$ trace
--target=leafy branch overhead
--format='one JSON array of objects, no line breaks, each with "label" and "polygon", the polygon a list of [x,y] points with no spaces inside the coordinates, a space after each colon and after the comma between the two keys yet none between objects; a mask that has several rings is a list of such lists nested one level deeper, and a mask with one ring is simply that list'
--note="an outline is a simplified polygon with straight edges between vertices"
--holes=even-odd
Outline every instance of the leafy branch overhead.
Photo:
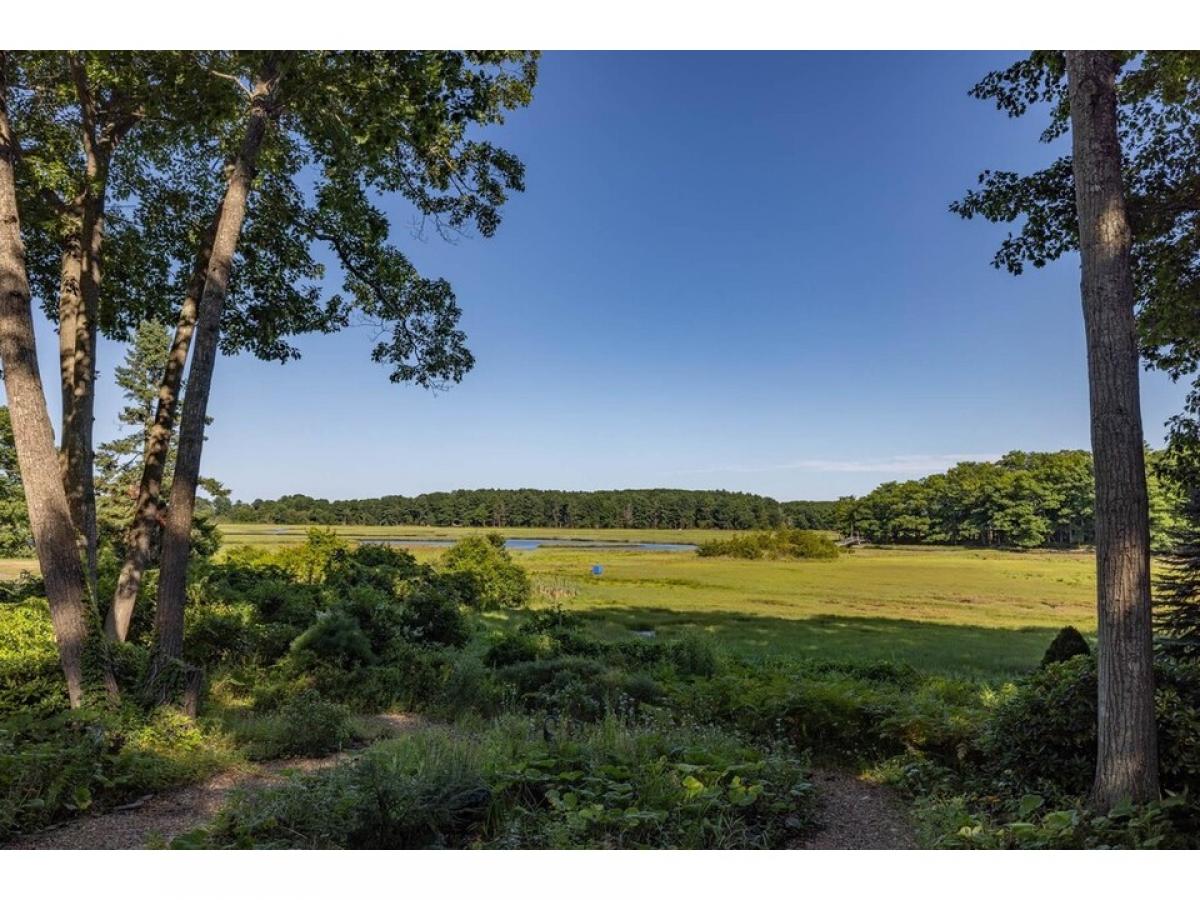
[{"label": "leafy branch overhead", "polygon": [[[1200,52],[1129,51],[1119,53],[1118,118],[1127,205],[1133,240],[1132,258],[1141,353],[1148,365],[1164,371],[1174,379],[1193,378],[1185,414],[1171,421],[1174,442],[1194,445],[1200,437],[1200,381],[1195,378],[1200,362],[1200,322],[1194,314],[1200,303]],[[1038,268],[1079,248],[1070,148],[1046,168],[1030,173],[984,170],[976,187],[950,206],[960,216],[1019,225],[1001,243],[992,261],[996,267],[1020,275],[1028,265]],[[971,90],[973,96],[990,101],[1011,117],[1045,109],[1050,121],[1041,139],[1052,143],[1068,131],[1065,62],[1061,51],[1040,51],[1000,72],[992,72]]]}]

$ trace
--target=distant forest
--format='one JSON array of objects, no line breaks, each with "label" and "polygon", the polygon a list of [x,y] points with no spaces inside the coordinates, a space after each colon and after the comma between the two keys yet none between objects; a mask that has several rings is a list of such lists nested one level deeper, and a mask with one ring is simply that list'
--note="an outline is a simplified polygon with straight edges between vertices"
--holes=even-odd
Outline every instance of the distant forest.
[{"label": "distant forest", "polygon": [[[1081,450],[1050,452],[1011,451],[995,462],[963,462],[942,473],[915,480],[886,482],[864,496],[841,498],[836,504],[834,526],[840,533],[883,544],[942,544],[1033,548],[1086,546],[1095,542],[1094,512],[1095,486],[1091,453]],[[1168,548],[1179,505],[1179,489],[1164,451],[1146,451],[1152,545],[1157,551]]]},{"label": "distant forest", "polygon": [[217,509],[221,519],[227,522],[332,525],[409,525],[514,527],[755,529],[789,525],[796,528],[834,529],[835,501],[782,501],[754,494],[724,491],[645,489],[582,492],[526,489],[482,489],[427,493],[413,497],[395,496],[358,500],[324,500],[298,494],[247,503],[239,502]]},{"label": "distant forest", "polygon": [[[1090,452],[1078,450],[1051,452],[1010,452],[994,462],[965,462],[927,478],[884,483],[866,495],[830,501],[780,501],[759,495],[738,492],[666,489],[596,491],[504,490],[462,490],[361,500],[325,500],[299,495],[231,504],[220,499],[215,506],[220,519],[227,522],[331,525],[411,525],[511,527],[763,529],[785,527],[834,531],[882,544],[939,544],[1033,548],[1078,546],[1094,543],[1094,478]],[[1155,549],[1164,549],[1176,520],[1177,488],[1163,473],[1163,452],[1147,451],[1152,538]]]}]

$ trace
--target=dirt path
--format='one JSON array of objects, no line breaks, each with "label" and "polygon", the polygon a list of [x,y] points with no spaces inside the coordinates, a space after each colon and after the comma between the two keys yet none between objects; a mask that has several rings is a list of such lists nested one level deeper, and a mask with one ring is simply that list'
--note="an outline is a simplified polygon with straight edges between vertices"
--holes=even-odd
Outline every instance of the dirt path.
[{"label": "dirt path", "polygon": [[[221,773],[202,783],[154,795],[132,808],[119,809],[71,821],[63,825],[20,837],[3,849],[144,849],[151,838],[168,840],[208,823],[216,815],[231,791],[264,786],[282,781],[289,773],[318,771],[345,761],[354,752],[344,752],[323,758],[277,760]],[[419,727],[422,721],[419,717],[400,714],[382,714],[371,718],[387,734],[395,735]]]},{"label": "dirt path", "polygon": [[850,849],[917,849],[915,834],[903,806],[889,789],[860,780],[856,775],[845,771],[830,769],[815,769],[812,776],[820,804],[818,812],[818,831],[796,849],[821,850]]}]

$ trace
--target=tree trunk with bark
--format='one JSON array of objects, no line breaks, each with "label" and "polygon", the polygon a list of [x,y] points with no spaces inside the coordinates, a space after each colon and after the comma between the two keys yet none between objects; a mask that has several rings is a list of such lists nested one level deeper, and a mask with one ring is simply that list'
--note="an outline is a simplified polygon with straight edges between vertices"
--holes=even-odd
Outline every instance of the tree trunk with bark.
[{"label": "tree trunk with bark", "polygon": [[86,573],[92,596],[96,594],[98,538],[94,475],[94,422],[97,328],[99,313],[100,263],[103,220],[103,197],[93,196],[89,190],[85,198],[81,232],[80,301],[75,308],[73,352],[72,399],[68,415],[64,415],[64,441],[66,448],[66,486],[72,517],[86,564]]},{"label": "tree trunk with bark", "polygon": [[162,508],[162,483],[180,397],[183,374],[196,322],[199,303],[204,287],[215,231],[221,219],[220,205],[199,249],[193,272],[182,303],[177,326],[160,386],[154,420],[145,445],[142,473],[134,516],[125,536],[126,554],[105,624],[106,633],[114,640],[125,641],[145,571],[149,564]]},{"label": "tree trunk with bark", "polygon": [[64,242],[61,266],[58,312],[58,325],[61,399],[61,426],[59,436],[60,440],[64,485],[67,477],[67,452],[66,437],[70,432],[69,424],[73,417],[75,356],[75,335],[77,310],[81,300],[82,256],[78,228],[72,227]]},{"label": "tree trunk with bark", "polygon": [[[103,652],[93,652],[92,642],[100,639],[93,607],[88,603],[83,573],[37,359],[30,297],[15,184],[16,145],[7,114],[5,86],[0,80],[0,354],[16,449],[37,555],[45,583],[56,640],[72,707],[82,704],[92,659],[102,661]],[[116,689],[110,673],[104,672],[110,691]]]},{"label": "tree trunk with bark", "polygon": [[171,663],[182,655],[185,596],[191,530],[212,375],[219,346],[220,324],[234,258],[261,147],[269,125],[276,113],[273,98],[278,76],[270,63],[254,84],[244,140],[231,169],[221,205],[197,316],[193,355],[186,388],[187,401],[181,418],[174,474],[163,538],[155,620],[155,650],[148,679],[159,700],[164,700],[169,684],[156,685]]},{"label": "tree trunk with bark", "polygon": [[1157,798],[1159,791],[1154,693],[1150,587],[1148,505],[1139,392],[1139,352],[1134,313],[1135,296],[1130,257],[1131,237],[1125,205],[1115,83],[1118,66],[1114,53],[1104,51],[1068,51],[1067,63],[1082,274],[1081,289],[1087,347],[1096,498],[1095,510],[1098,604],[1098,761],[1091,802],[1103,812],[1125,798],[1139,804]]}]

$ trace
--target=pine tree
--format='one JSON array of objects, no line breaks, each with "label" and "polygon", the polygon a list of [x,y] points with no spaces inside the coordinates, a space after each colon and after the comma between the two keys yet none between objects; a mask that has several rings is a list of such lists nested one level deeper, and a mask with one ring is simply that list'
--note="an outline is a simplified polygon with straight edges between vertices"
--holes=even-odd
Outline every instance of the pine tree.
[{"label": "pine tree", "polygon": [[158,384],[166,363],[170,339],[169,331],[158,322],[144,321],[139,324],[122,363],[114,372],[116,384],[122,391],[127,403],[118,416],[118,421],[131,430],[99,446],[96,452],[98,516],[105,544],[118,535],[132,516],[136,499],[141,460],[147,433],[153,423]]},{"label": "pine tree", "polygon": [[[118,416],[118,421],[130,430],[99,446],[96,453],[97,506],[102,545],[112,546],[119,552],[123,551],[121,537],[134,512],[137,499],[143,459],[148,435],[154,423],[160,383],[170,349],[170,331],[158,322],[144,321],[139,324],[121,365],[114,370],[114,378],[127,403]],[[228,491],[217,479],[201,478],[199,486],[219,502],[228,503]],[[175,453],[173,443],[168,451],[164,468],[164,484],[169,488],[174,468]],[[214,504],[210,501],[203,501],[204,511],[211,512]]]},{"label": "pine tree", "polygon": [[1155,622],[1159,646],[1166,655],[1188,660],[1200,660],[1200,488],[1191,492],[1181,511],[1180,522],[1172,532],[1173,547],[1163,561],[1164,571],[1155,581]]}]

